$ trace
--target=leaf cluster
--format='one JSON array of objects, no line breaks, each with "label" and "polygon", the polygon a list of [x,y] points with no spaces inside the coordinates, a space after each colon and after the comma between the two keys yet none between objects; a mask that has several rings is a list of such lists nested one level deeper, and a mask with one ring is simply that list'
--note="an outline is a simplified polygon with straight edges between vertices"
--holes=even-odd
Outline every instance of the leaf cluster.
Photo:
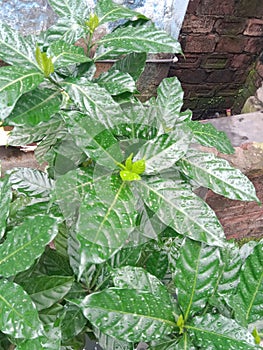
[{"label": "leaf cluster", "polygon": [[[34,142],[38,145],[35,154],[39,162],[47,162],[46,172],[28,168],[13,169],[0,180],[0,349],[52,349],[57,350],[82,349],[87,335],[95,337],[104,350],[132,350],[143,340],[154,350],[185,349],[257,349],[262,331],[263,241],[246,244],[241,248],[225,240],[224,232],[214,212],[193,190],[202,186],[231,199],[259,202],[252,184],[240,171],[231,167],[228,162],[200,150],[199,146],[214,147],[226,154],[234,151],[225,134],[218,131],[210,124],[202,125],[191,120],[191,111],[182,111],[183,91],[177,78],[165,78],[158,88],[157,96],[144,103],[139,100],[136,84],[145,66],[147,53],[180,53],[180,45],[163,31],[159,30],[144,16],[108,0],[98,0],[94,13],[88,8],[85,0],[48,0],[59,17],[57,23],[39,35],[23,37],[2,22],[0,28],[0,58],[10,65],[0,68],[0,116],[2,123],[14,127],[9,140],[9,145],[18,146]],[[98,61],[107,58],[116,60],[112,67],[100,76],[96,75]],[[108,24],[112,31],[101,37],[95,36]]]}]

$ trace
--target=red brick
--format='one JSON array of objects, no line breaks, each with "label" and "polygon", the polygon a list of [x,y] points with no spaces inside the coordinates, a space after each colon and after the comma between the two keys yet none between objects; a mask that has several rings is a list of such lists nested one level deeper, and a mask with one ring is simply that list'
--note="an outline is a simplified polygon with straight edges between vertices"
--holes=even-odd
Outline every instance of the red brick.
[{"label": "red brick", "polygon": [[232,59],[231,62],[230,66],[231,68],[240,69],[240,68],[249,66],[252,62],[253,61],[253,57],[251,55],[245,54],[235,54]]},{"label": "red brick", "polygon": [[201,1],[202,0],[189,0],[187,11],[187,14],[194,14],[196,13]]},{"label": "red brick", "polygon": [[171,69],[173,70],[180,69],[190,69],[197,68],[200,66],[202,58],[202,55],[198,54],[197,55],[191,54],[187,54],[186,52],[185,57],[181,56],[177,57],[180,59],[176,63],[171,65]]},{"label": "red brick", "polygon": [[237,83],[242,83],[242,84],[246,82],[248,73],[247,70],[240,69],[236,71],[234,76],[233,81],[235,81]]},{"label": "red brick", "polygon": [[213,52],[215,48],[217,40],[217,36],[213,34],[202,36],[204,35],[190,35],[186,37],[186,40],[185,47],[183,47],[183,50],[186,54],[186,52],[195,53],[200,53]]},{"label": "red brick", "polygon": [[231,16],[226,16],[228,17],[218,19],[216,22],[214,27],[217,33],[221,35],[235,35],[242,34],[246,26],[246,22],[245,18],[239,18]]},{"label": "red brick", "polygon": [[235,0],[220,0],[222,1],[216,0],[202,0],[202,5],[201,3],[200,10],[198,7],[198,11],[200,11],[200,14],[209,15],[218,15],[216,16],[223,15],[229,15],[234,14],[235,6]]},{"label": "red brick", "polygon": [[181,82],[186,83],[199,83],[199,84],[203,81],[205,81],[207,77],[207,73],[202,69],[192,69],[194,70],[188,69],[184,69],[186,70],[180,70],[176,71],[176,75],[179,79]]},{"label": "red brick", "polygon": [[259,18],[263,17],[263,4],[262,0],[238,0],[236,3],[235,15],[238,16],[249,18],[250,17],[255,17]]},{"label": "red brick", "polygon": [[254,54],[258,54],[262,51],[263,47],[263,39],[261,38],[251,38],[249,39],[248,39],[244,49],[245,52],[248,52]]},{"label": "red brick", "polygon": [[228,83],[232,81],[234,75],[234,71],[228,70],[229,69],[224,69],[222,70],[216,70],[210,73],[209,78],[208,76],[207,82],[216,83]]},{"label": "red brick", "polygon": [[194,33],[209,33],[212,31],[215,20],[213,17],[209,16],[205,16],[199,15],[200,16],[192,15],[187,15],[184,20],[182,28],[182,32],[187,33],[193,32]]},{"label": "red brick", "polygon": [[247,23],[247,26],[244,32],[244,35],[253,36],[263,36],[263,20],[254,18],[253,19],[249,19]]},{"label": "red brick", "polygon": [[229,55],[219,54],[212,54],[205,57],[202,62],[202,68],[209,69],[222,69],[226,67],[228,63],[229,59]]},{"label": "red brick", "polygon": [[219,41],[216,48],[216,52],[222,52],[227,53],[225,52],[234,53],[241,53],[243,52],[246,45],[246,39],[240,36],[239,37],[233,36],[222,36]]}]

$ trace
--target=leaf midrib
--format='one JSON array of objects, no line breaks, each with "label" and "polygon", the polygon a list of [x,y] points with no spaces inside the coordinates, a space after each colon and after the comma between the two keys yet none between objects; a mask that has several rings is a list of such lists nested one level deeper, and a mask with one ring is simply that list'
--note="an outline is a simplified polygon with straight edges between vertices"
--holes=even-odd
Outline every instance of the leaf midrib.
[{"label": "leaf midrib", "polygon": [[23,76],[13,80],[7,84],[5,85],[1,88],[0,89],[0,93],[13,85],[19,82],[20,82],[23,87],[23,80],[31,76],[37,75],[42,76],[44,75],[42,74],[41,73],[36,71],[37,72],[32,72],[25,75],[23,75]]},{"label": "leaf midrib", "polygon": [[[154,189],[152,188],[143,181],[139,181],[139,184],[141,184],[147,188],[148,190],[153,192],[159,197],[166,203],[170,206],[175,208],[178,211],[184,215],[192,222],[200,227],[204,232],[208,233],[209,236],[215,237],[215,242],[216,240],[219,244],[218,239],[219,238],[217,235],[213,234],[204,227],[200,226],[200,224],[192,219],[191,216],[183,211],[182,208],[177,207],[174,203],[169,200]],[[223,246],[223,243],[222,245],[219,246]]]}]

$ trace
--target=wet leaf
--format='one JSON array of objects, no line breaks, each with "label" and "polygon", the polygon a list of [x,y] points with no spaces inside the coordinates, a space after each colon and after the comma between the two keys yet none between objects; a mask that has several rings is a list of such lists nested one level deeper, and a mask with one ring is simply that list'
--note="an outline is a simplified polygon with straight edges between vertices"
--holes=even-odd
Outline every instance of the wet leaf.
[{"label": "wet leaf", "polygon": [[26,292],[18,285],[12,282],[7,281],[2,279],[0,282],[0,307],[1,311],[0,318],[0,330],[4,333],[10,335],[15,338],[31,339],[43,334],[43,328],[41,323],[39,319],[37,311],[32,301]]},{"label": "wet leaf", "polygon": [[208,147],[214,147],[220,152],[228,154],[232,154],[234,153],[234,149],[230,141],[225,133],[216,129],[212,124],[208,123],[205,124],[195,121],[191,122],[189,122],[188,125],[191,129],[195,140],[202,145]]},{"label": "wet leaf", "polygon": [[185,323],[189,317],[202,311],[206,305],[216,286],[219,263],[219,251],[217,247],[211,247],[186,238],[181,246],[173,275],[173,279],[177,292],[178,302],[183,312]]},{"label": "wet leaf", "polygon": [[255,188],[249,179],[238,169],[233,168],[226,160],[217,158],[211,153],[206,153],[193,150],[189,150],[185,156],[177,163],[183,173],[187,176],[195,181],[201,186],[208,188],[217,193],[231,199],[247,201],[255,201],[260,202],[256,195]]},{"label": "wet leaf", "polygon": [[180,234],[195,240],[200,241],[212,245],[224,246],[224,232],[215,214],[210,207],[192,192],[186,184],[180,180],[175,181],[153,177],[135,183],[140,191],[140,193],[147,206],[155,213],[164,224],[171,227]]},{"label": "wet leaf", "polygon": [[100,86],[104,88],[112,95],[118,95],[127,92],[135,93],[137,90],[135,84],[135,82],[131,76],[127,73],[121,72],[117,70],[111,70],[109,71],[101,74],[99,78],[95,80]]},{"label": "wet leaf", "polygon": [[114,337],[118,339],[132,342],[152,340],[171,333],[176,326],[173,315],[172,309],[172,305],[150,293],[127,289],[117,289],[112,288],[90,295],[83,300],[82,305],[83,312],[90,322],[100,329],[104,333]]},{"label": "wet leaf", "polygon": [[44,77],[42,73],[36,70],[26,70],[25,68],[12,66],[14,67],[6,66],[8,67],[1,67],[0,70],[0,119],[4,119],[9,116],[13,109],[17,101],[21,95],[34,89],[43,81]]},{"label": "wet leaf", "polygon": [[44,251],[45,247],[57,234],[57,224],[56,220],[47,216],[34,216],[36,217],[26,218],[22,224],[16,227],[8,233],[6,240],[0,245],[0,267],[1,275],[6,277],[13,276],[19,272],[29,268],[34,262]]},{"label": "wet leaf", "polygon": [[240,274],[240,282],[238,286],[237,293],[233,298],[231,304],[234,309],[235,313],[235,318],[241,325],[245,326],[257,320],[262,320],[263,316],[263,311],[262,307],[263,301],[263,268],[262,264],[263,256],[263,243],[261,240],[254,248],[252,253],[247,258]]},{"label": "wet leaf", "polygon": [[194,317],[192,324],[186,328],[192,333],[190,334],[194,336],[193,343],[197,346],[203,348],[221,350],[229,349],[230,350],[250,350],[255,349],[254,339],[250,332],[246,329],[242,327],[237,323],[233,320],[220,315],[214,315],[208,314],[203,317]]},{"label": "wet leaf", "polygon": [[10,183],[8,178],[7,176],[4,180],[0,181],[0,239],[3,237],[6,229],[7,221],[9,215],[11,199],[12,199],[12,195]]}]

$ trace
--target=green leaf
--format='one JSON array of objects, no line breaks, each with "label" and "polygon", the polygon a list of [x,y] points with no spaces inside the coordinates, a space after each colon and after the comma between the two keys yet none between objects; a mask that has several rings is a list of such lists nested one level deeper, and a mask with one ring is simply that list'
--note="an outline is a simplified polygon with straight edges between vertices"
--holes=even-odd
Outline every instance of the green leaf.
[{"label": "green leaf", "polygon": [[124,350],[134,350],[134,344],[130,342],[121,341],[107,335],[101,332],[97,329],[94,327],[95,328],[94,331],[95,335],[98,340],[99,345],[104,349]]},{"label": "green leaf", "polygon": [[[89,192],[84,198],[79,209],[79,216],[76,228],[78,235],[78,239],[82,238],[81,243],[86,245],[86,250],[91,249],[90,243],[98,249],[97,255],[95,248],[93,258],[91,251],[86,256],[87,262],[98,263],[99,260],[107,260],[113,252],[118,250],[123,246],[134,226],[137,215],[136,209],[134,205],[135,200],[133,194],[128,186],[116,175],[99,179],[94,183]],[[100,255],[100,250],[104,250],[106,255],[103,259]]]},{"label": "green leaf", "polygon": [[83,300],[82,305],[83,312],[86,318],[95,326],[99,328],[102,332],[118,339],[132,342],[145,341],[155,339],[171,333],[176,325],[174,321],[172,305],[150,293],[129,289],[119,289],[111,288],[101,292],[92,294],[88,296]]},{"label": "green leaf", "polygon": [[78,80],[70,80],[63,83],[62,84],[68,94],[73,101],[80,110],[89,115],[89,116],[93,121],[98,122],[108,128],[112,128],[119,123],[122,123],[126,120],[123,120],[123,113],[120,108],[120,107],[113,99],[106,89],[101,87],[97,84],[84,79]]},{"label": "green leaf", "polygon": [[61,304],[57,303],[58,304],[55,304],[51,307],[50,308],[39,311],[39,317],[43,324],[47,325],[48,324],[54,324],[57,319],[62,313],[64,309],[64,308]]},{"label": "green leaf", "polygon": [[12,195],[11,188],[8,177],[4,177],[6,178],[2,181],[0,181],[0,239],[3,237],[6,229],[7,221],[9,215],[11,199],[12,199]]},{"label": "green leaf", "polygon": [[39,275],[41,276],[34,276],[22,282],[21,285],[24,289],[30,296],[36,307],[39,310],[47,309],[63,298],[69,291],[74,281],[73,277],[69,276],[45,276]]},{"label": "green leaf", "polygon": [[147,54],[143,52],[142,53],[132,52],[128,54],[123,58],[117,61],[112,67],[109,71],[113,70],[117,70],[124,73],[128,73],[133,79],[136,83],[139,78],[144,70],[147,56]]},{"label": "green leaf", "polygon": [[121,72],[117,70],[111,70],[109,71],[101,74],[99,78],[95,80],[100,86],[104,88],[112,95],[118,95],[127,92],[135,93],[137,91],[136,89],[135,82],[131,76],[127,73],[125,72]]},{"label": "green leaf", "polygon": [[46,42],[49,44],[61,40],[69,44],[73,44],[77,41],[84,36],[85,32],[83,27],[76,19],[67,17],[63,17],[65,18],[59,18],[55,24],[48,28],[48,29],[43,35],[45,43]]},{"label": "green leaf", "polygon": [[49,0],[49,3],[54,11],[61,17],[74,18],[78,18],[82,19],[86,17],[88,15],[89,11],[88,5],[86,0]]},{"label": "green leaf", "polygon": [[30,298],[24,290],[18,285],[12,282],[7,281],[2,279],[0,282],[0,307],[1,311],[0,318],[0,330],[4,333],[16,338],[22,338],[31,339],[43,334],[43,328],[41,323],[39,319],[37,311],[33,303]]},{"label": "green leaf", "polygon": [[168,337],[158,341],[151,342],[150,349],[153,350],[194,350],[196,349],[193,345],[189,335],[185,332],[179,340],[177,339],[169,339]]},{"label": "green leaf", "polygon": [[44,335],[34,339],[30,339],[25,341],[16,340],[17,345],[16,350],[37,350],[42,349],[55,350],[59,350],[61,349],[60,344],[61,346],[61,335],[60,328],[56,327],[52,324],[53,325],[49,325],[45,326],[45,333]]},{"label": "green leaf", "polygon": [[135,158],[144,158],[146,162],[146,167],[145,174],[155,174],[171,167],[181,158],[184,156],[187,151],[189,145],[191,141],[191,135],[188,129],[184,126],[178,126],[176,129],[168,134],[164,134],[160,135],[154,139],[150,140],[141,147],[139,153]]},{"label": "green leaf", "polygon": [[0,70],[0,119],[5,119],[12,111],[16,103],[20,96],[27,92],[34,89],[43,81],[44,77],[42,73],[38,71],[34,70],[25,70],[24,68],[12,66],[5,67],[1,67]]},{"label": "green leaf", "polygon": [[8,144],[14,146],[19,146],[29,144],[38,141],[42,139],[47,135],[52,136],[52,140],[59,138],[61,133],[65,133],[66,131],[63,120],[58,117],[53,117],[49,121],[40,123],[34,126],[30,126],[26,124],[22,126],[15,127],[12,131],[8,139]]},{"label": "green leaf", "polygon": [[114,269],[112,273],[113,278],[113,282],[116,287],[122,289],[136,289],[136,290],[148,292],[156,296],[169,303],[170,301],[170,297],[168,292],[166,288],[162,282],[156,277],[152,275],[142,268],[138,267],[125,266],[125,267]]},{"label": "green leaf", "polygon": [[245,326],[257,320],[262,320],[263,316],[263,311],[262,307],[263,303],[263,268],[262,264],[263,258],[263,243],[261,240],[255,247],[252,253],[248,256],[242,269],[240,275],[240,282],[238,286],[237,293],[233,298],[233,300],[231,303],[234,309],[235,313],[235,318],[241,325]]},{"label": "green leaf", "polygon": [[0,57],[3,61],[12,65],[14,64],[18,66],[22,67],[27,70],[33,68],[39,71],[37,63],[35,59],[35,43],[31,42],[29,38],[26,38],[19,34],[19,32],[12,29],[4,22],[0,22]]},{"label": "green leaf", "polygon": [[36,60],[39,66],[43,73],[44,73],[45,77],[49,77],[50,75],[50,74],[54,73],[54,66],[52,62],[52,58],[47,56],[47,53],[45,52],[41,52],[40,48],[37,45],[36,50]]},{"label": "green leaf", "polygon": [[[142,25],[141,27],[137,27],[135,31],[133,26],[126,27],[117,29],[111,33],[106,35],[98,41],[98,45],[101,45],[112,50],[117,50],[118,54],[125,54],[133,52],[166,53],[180,53],[181,49],[180,44],[171,37],[164,31],[156,29],[154,25]],[[103,55],[107,55],[107,51],[96,57],[96,59],[100,58],[101,59]]]},{"label": "green leaf", "polygon": [[84,48],[69,44],[65,41],[59,40],[60,41],[53,42],[50,46],[48,50],[49,55],[52,56],[52,60],[55,67],[56,68],[64,67],[71,64],[76,63],[80,63],[91,62],[92,60],[84,54]]},{"label": "green leaf", "polygon": [[158,248],[158,245],[153,245],[153,247],[150,245],[148,249],[147,246],[143,249],[142,256],[142,260],[141,258],[144,267],[148,272],[160,279],[163,280],[165,276],[168,269],[168,259],[167,252]]},{"label": "green leaf", "polygon": [[219,250],[215,247],[211,247],[186,238],[180,248],[179,257],[176,263],[173,279],[177,290],[177,294],[178,302],[183,312],[185,322],[187,322],[188,318],[193,315],[201,312],[204,308],[216,285],[219,265]]},{"label": "green leaf", "polygon": [[48,196],[53,187],[54,181],[50,178],[49,178],[47,173],[35,169],[27,168],[18,168],[13,170],[10,176],[10,182],[13,188],[19,191],[29,193],[33,196],[40,195],[44,197]]},{"label": "green leaf", "polygon": [[234,294],[239,283],[240,277],[240,271],[242,264],[242,262],[239,249],[231,244],[228,244],[225,248],[220,250],[221,260],[222,260],[221,265],[219,271],[217,286],[217,292],[216,290],[217,297],[222,295],[228,304],[231,297],[233,293]]},{"label": "green leaf", "polygon": [[246,329],[242,327],[233,320],[220,315],[215,315],[207,314],[203,317],[194,317],[192,325],[186,325],[186,328],[191,332],[191,336],[193,336],[193,343],[197,346],[203,349],[221,349],[250,350],[255,349],[254,339],[250,332]]},{"label": "green leaf", "polygon": [[9,116],[7,120],[8,125],[17,125],[22,126],[26,125],[31,126],[35,126],[41,122],[45,122],[50,120],[52,115],[58,112],[61,102],[60,91],[56,91],[48,89],[44,89],[36,88],[36,89],[27,93],[20,97],[15,106],[12,112]]},{"label": "green leaf", "polygon": [[209,188],[213,191],[230,199],[248,201],[255,201],[260,202],[256,195],[255,189],[251,181],[238,169],[233,168],[226,160],[215,157],[212,153],[206,153],[194,150],[189,150],[183,158],[177,163],[183,173],[191,179],[195,181],[200,185],[204,187]]},{"label": "green leaf", "polygon": [[213,125],[209,123],[204,124],[196,121],[192,121],[188,123],[188,125],[191,129],[195,140],[202,145],[208,147],[215,147],[219,152],[227,154],[232,154],[234,153],[234,149],[231,143],[231,142],[225,133],[216,129]]},{"label": "green leaf", "polygon": [[80,333],[86,325],[87,321],[82,312],[81,308],[75,305],[71,304],[66,304],[64,308],[64,313],[62,317],[61,328],[62,335],[64,343],[70,340]]},{"label": "green leaf", "polygon": [[[86,115],[81,113],[72,111],[71,113],[68,113],[69,118],[67,123],[68,129],[70,133],[75,141],[77,146],[85,152],[89,158],[108,169],[116,169],[116,163],[121,162],[123,158],[120,148],[119,142],[117,140],[110,131],[102,124],[98,122],[93,120]],[[110,117],[107,114],[106,118]]]},{"label": "green leaf", "polygon": [[57,234],[57,225],[56,220],[47,216],[35,216],[37,217],[26,218],[22,224],[16,227],[8,233],[6,240],[0,245],[0,267],[1,275],[7,277],[16,275],[17,273],[30,267],[34,262],[44,251],[45,247]]},{"label": "green leaf", "polygon": [[158,108],[159,112],[158,117],[161,121],[164,131],[166,131],[174,127],[177,122],[180,121],[180,112],[183,105],[183,99],[184,93],[181,86],[180,81],[175,77],[170,77],[172,78],[167,78],[162,81],[159,86],[157,90],[156,108]]},{"label": "green leaf", "polygon": [[145,18],[146,20],[146,17],[139,13],[131,10],[129,8],[122,6],[119,5],[110,0],[101,0],[97,2],[95,10],[100,19],[100,24],[117,21],[121,19],[130,19],[134,17],[141,18]]},{"label": "green leaf", "polygon": [[146,204],[159,218],[165,225],[172,227],[175,231],[192,239],[206,243],[210,245],[224,246],[225,237],[222,227],[215,214],[209,206],[191,191],[191,190],[183,181],[179,180],[173,181],[153,177],[135,183],[140,191],[140,194]]},{"label": "green leaf", "polygon": [[[57,249],[56,241],[55,239],[54,245],[55,243],[56,250],[47,247],[44,253],[41,257],[39,263],[40,264],[39,268],[42,273],[46,275],[53,276],[55,275],[60,276],[72,276],[73,274],[71,267],[70,268],[68,257],[61,255]],[[57,240],[57,235],[56,238]]]},{"label": "green leaf", "polygon": [[121,170],[123,171],[120,171],[120,176],[123,181],[137,181],[141,180],[141,177],[137,174],[133,172],[125,170]]}]

